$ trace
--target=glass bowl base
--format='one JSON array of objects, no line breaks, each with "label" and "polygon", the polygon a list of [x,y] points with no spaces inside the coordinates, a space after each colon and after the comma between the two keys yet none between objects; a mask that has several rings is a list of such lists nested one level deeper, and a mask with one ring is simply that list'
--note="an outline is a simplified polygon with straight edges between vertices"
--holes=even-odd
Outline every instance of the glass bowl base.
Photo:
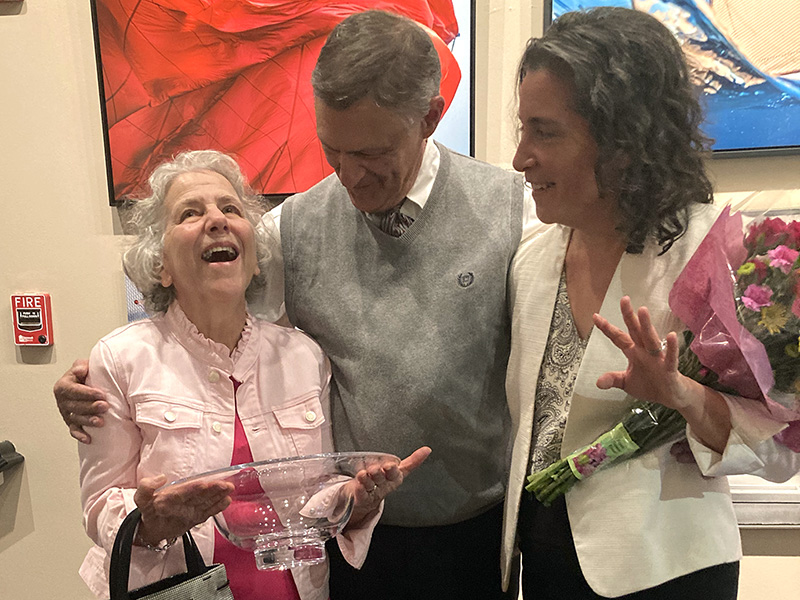
[{"label": "glass bowl base", "polygon": [[304,540],[297,543],[291,541],[286,545],[275,547],[255,549],[254,553],[257,567],[260,570],[283,570],[300,566],[305,566],[323,563],[326,559],[324,542]]}]

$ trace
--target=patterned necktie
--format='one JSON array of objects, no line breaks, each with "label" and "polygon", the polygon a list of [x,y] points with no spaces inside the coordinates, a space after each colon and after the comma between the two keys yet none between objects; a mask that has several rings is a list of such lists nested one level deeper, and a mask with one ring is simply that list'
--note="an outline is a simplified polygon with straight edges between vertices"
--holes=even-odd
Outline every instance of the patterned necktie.
[{"label": "patterned necktie", "polygon": [[382,214],[379,221],[379,226],[382,231],[394,237],[400,237],[414,221],[414,218],[400,212],[400,207],[398,206]]}]

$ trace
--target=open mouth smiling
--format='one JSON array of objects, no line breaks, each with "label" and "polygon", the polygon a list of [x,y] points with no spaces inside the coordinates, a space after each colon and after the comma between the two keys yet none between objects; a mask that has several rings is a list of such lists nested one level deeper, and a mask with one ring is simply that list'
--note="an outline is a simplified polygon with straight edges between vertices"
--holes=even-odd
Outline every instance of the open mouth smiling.
[{"label": "open mouth smiling", "polygon": [[239,256],[239,252],[234,246],[228,246],[221,245],[217,246],[213,246],[207,249],[203,252],[201,257],[205,261],[213,263],[220,262],[228,262],[236,260]]}]

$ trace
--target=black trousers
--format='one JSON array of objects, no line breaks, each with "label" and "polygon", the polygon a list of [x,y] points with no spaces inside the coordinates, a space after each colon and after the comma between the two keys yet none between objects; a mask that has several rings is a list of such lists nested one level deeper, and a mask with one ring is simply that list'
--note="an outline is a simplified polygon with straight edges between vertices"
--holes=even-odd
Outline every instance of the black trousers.
[{"label": "black trousers", "polygon": [[454,525],[418,528],[377,525],[373,535],[368,556],[361,570],[355,570],[343,558],[334,539],[327,543],[327,548],[331,563],[330,590],[332,600],[482,600],[517,600],[517,589],[512,590],[507,594],[501,593],[500,550],[503,508],[501,504],[474,518]]},{"label": "black trousers", "polygon": [[[599,600],[603,598],[592,591],[581,572],[570,528],[565,502],[563,496],[547,508],[537,501],[531,493],[523,492],[518,529],[522,554],[522,589],[524,599],[541,600]],[[619,597],[624,600],[736,600],[738,588],[739,562],[734,562],[706,568],[666,582],[658,586]],[[647,568],[632,564],[629,569]]]}]

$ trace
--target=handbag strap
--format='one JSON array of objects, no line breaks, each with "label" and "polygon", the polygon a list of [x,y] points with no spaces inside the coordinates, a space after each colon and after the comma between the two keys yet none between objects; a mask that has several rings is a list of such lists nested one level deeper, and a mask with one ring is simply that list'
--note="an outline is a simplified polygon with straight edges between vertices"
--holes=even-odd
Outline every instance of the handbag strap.
[{"label": "handbag strap", "polygon": [[[128,591],[131,557],[134,535],[141,518],[141,511],[136,507],[124,519],[116,535],[110,561],[110,570],[109,583],[111,600],[129,600]],[[190,532],[188,530],[182,537],[185,558],[188,574],[192,577],[201,575],[207,571],[207,567],[199,550]]]}]

